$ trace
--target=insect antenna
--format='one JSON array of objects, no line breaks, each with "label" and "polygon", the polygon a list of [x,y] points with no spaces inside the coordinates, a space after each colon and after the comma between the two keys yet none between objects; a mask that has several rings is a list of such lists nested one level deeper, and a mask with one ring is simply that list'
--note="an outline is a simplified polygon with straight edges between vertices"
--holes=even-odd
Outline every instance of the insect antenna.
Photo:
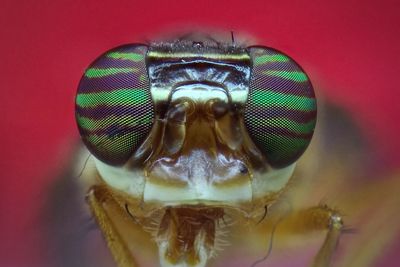
[{"label": "insect antenna", "polygon": [[[177,39],[178,43],[180,41],[185,41],[187,40],[192,41],[196,41],[195,39],[199,37],[197,32],[190,32],[179,36]],[[204,42],[205,41],[209,41],[213,42],[218,46],[222,45],[221,44],[221,42],[219,41],[210,34],[206,33],[201,33],[200,38],[202,38]]]},{"label": "insect antenna", "polygon": [[[276,221],[271,230],[270,241],[269,239],[268,249],[266,255],[262,258],[254,262],[250,267],[254,267],[259,264],[267,260],[270,255],[271,255],[273,246],[274,238],[275,233],[278,226],[287,216],[290,212],[291,210],[291,206],[289,202],[285,199],[284,200],[282,203],[288,205],[288,210],[286,210],[282,216],[281,215],[277,221]],[[266,211],[264,212],[267,212],[268,206],[265,206]],[[264,217],[266,215],[265,213]],[[262,220],[264,219],[263,217]]]},{"label": "insect antenna", "polygon": [[127,213],[134,221],[135,223],[139,223],[138,222],[134,215],[130,212],[129,207],[127,203],[126,202],[124,206]]},{"label": "insect antenna", "polygon": [[261,218],[256,224],[257,225],[262,222],[265,218],[268,212],[268,206],[267,205],[263,208],[265,209],[264,212],[263,216]]},{"label": "insect antenna", "polygon": [[282,218],[275,223],[271,231],[271,234],[269,242],[268,249],[266,255],[262,258],[254,262],[251,266],[252,267],[254,267],[259,264],[267,260],[270,255],[272,252],[274,237],[275,232],[278,225],[281,222]]},{"label": "insect antenna", "polygon": [[[84,174],[83,173],[85,170],[89,160],[92,155],[90,152],[89,153],[85,160],[82,168],[79,173],[76,177],[77,178],[82,178],[80,177]],[[99,146],[102,144],[103,140],[101,141],[100,141],[96,144],[94,145]]]},{"label": "insect antenna", "polygon": [[89,160],[92,155],[92,154],[89,153],[89,154],[86,158],[82,167],[82,168],[79,173],[76,177],[76,178],[80,178],[83,174],[83,173],[86,168],[87,164]]},{"label": "insect antenna", "polygon": [[129,209],[129,207],[127,203],[126,202],[124,206],[126,211],[130,217],[134,218],[134,217],[131,213]]}]

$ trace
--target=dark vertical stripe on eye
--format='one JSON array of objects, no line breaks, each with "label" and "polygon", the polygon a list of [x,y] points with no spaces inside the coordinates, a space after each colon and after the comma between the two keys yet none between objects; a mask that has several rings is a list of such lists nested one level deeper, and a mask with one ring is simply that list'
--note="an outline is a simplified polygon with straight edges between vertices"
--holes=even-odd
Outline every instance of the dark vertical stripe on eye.
[{"label": "dark vertical stripe on eye", "polygon": [[131,88],[144,87],[147,77],[148,76],[144,74],[134,75],[131,73],[121,73],[99,78],[89,78],[85,77],[81,80],[80,89],[80,93],[87,93],[107,91],[113,90],[117,90],[123,88]]},{"label": "dark vertical stripe on eye", "polygon": [[297,133],[286,128],[274,126],[260,126],[259,128],[260,132],[270,132],[277,136],[288,137],[294,139],[298,138],[301,139],[309,140],[312,137],[313,131],[311,131],[307,133]]},{"label": "dark vertical stripe on eye", "polygon": [[138,63],[133,61],[125,60],[114,58],[105,57],[98,60],[95,65],[98,68],[138,68],[142,67]]},{"label": "dark vertical stripe on eye", "polygon": [[104,128],[92,130],[88,129],[83,129],[82,132],[83,133],[88,136],[91,136],[91,138],[95,138],[106,137],[115,137],[119,136],[119,137],[123,135],[141,132],[147,127],[143,125],[136,125],[132,126],[126,125],[111,125],[109,126]]},{"label": "dark vertical stripe on eye", "polygon": [[270,107],[264,108],[252,106],[253,107],[248,107],[250,108],[252,113],[261,114],[263,114],[259,117],[266,118],[282,117],[287,118],[296,122],[302,123],[306,123],[315,120],[316,114],[316,110],[311,110],[305,111],[295,110],[285,107]]},{"label": "dark vertical stripe on eye", "polygon": [[[314,98],[314,93],[310,90],[293,90],[299,87],[299,83],[288,80],[283,79],[279,77],[268,77],[261,75],[259,75],[253,79],[251,83],[251,87],[254,90],[258,89],[265,91],[271,91],[300,96],[311,97],[309,98]],[[306,88],[308,87],[308,82],[303,82],[302,86]]]},{"label": "dark vertical stripe on eye", "polygon": [[132,114],[132,115],[136,114],[138,115],[145,114],[148,112],[148,108],[144,105],[128,106],[111,106],[103,104],[93,107],[83,107],[77,106],[76,109],[77,113],[81,116],[88,117],[92,119],[103,119],[110,116],[123,116],[128,114],[128,115]]},{"label": "dark vertical stripe on eye", "polygon": [[271,63],[261,64],[256,66],[257,68],[257,72],[262,73],[266,71],[275,70],[295,71],[299,69],[289,65],[289,62],[269,62]]},{"label": "dark vertical stripe on eye", "polygon": [[92,107],[104,104],[113,105],[144,105],[148,103],[149,95],[148,90],[144,89],[139,89],[135,90],[131,89],[121,89],[119,90],[115,90],[103,92],[84,94],[78,94],[76,98],[76,104],[81,107]]}]

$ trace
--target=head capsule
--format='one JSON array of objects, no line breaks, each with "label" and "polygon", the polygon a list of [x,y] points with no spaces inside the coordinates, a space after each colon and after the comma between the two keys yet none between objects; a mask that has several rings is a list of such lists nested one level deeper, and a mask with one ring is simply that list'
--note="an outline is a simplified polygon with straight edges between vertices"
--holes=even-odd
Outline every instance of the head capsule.
[{"label": "head capsule", "polygon": [[79,85],[76,101],[76,118],[83,141],[95,157],[100,174],[108,184],[146,201],[181,204],[218,202],[222,203],[245,202],[275,194],[285,186],[292,173],[296,161],[306,149],[312,137],[316,120],[316,103],[313,89],[308,77],[297,63],[283,53],[267,47],[254,47],[242,48],[235,45],[194,41],[177,41],[177,42],[153,44],[149,46],[134,44],[118,47],[107,52],[94,61],[86,71]]}]

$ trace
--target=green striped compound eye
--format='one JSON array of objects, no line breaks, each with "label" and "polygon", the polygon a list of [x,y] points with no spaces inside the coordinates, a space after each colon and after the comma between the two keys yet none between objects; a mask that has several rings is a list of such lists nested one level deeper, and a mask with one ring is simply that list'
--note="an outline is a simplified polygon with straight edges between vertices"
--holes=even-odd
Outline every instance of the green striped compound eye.
[{"label": "green striped compound eye", "polygon": [[145,58],[148,47],[144,45],[130,44],[110,50],[95,60],[86,71],[80,82],[76,98],[76,118],[79,130],[84,143],[95,157],[104,162],[113,165],[120,165],[125,163],[146,138],[152,126],[154,115],[154,110],[151,98],[149,81],[145,62]]},{"label": "green striped compound eye", "polygon": [[293,60],[280,52],[270,48],[264,47],[250,47],[248,50],[253,64],[249,94],[244,113],[244,120],[248,131],[253,141],[264,154],[272,167],[278,168],[287,166],[295,162],[303,153],[309,144],[313,134],[316,122],[316,100],[312,85],[308,77],[298,64]]}]

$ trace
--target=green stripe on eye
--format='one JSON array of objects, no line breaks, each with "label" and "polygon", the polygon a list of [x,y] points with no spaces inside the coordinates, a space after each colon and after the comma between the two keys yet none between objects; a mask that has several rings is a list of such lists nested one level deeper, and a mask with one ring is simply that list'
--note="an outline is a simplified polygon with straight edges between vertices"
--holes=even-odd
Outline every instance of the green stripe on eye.
[{"label": "green stripe on eye", "polygon": [[308,78],[303,72],[299,71],[284,71],[270,70],[268,71],[263,71],[262,74],[271,76],[278,77],[290,80],[297,82],[303,82],[308,81]]},{"label": "green stripe on eye", "polygon": [[107,53],[107,57],[117,59],[130,60],[136,62],[142,61],[144,58],[144,56],[142,54],[132,53],[112,52],[111,51],[108,55]]},{"label": "green stripe on eye", "polygon": [[85,76],[89,78],[97,78],[107,76],[124,73],[135,73],[139,71],[139,69],[135,68],[104,68],[106,69],[100,68],[90,68],[85,72]]},{"label": "green stripe on eye", "polygon": [[91,131],[98,130],[108,127],[111,125],[115,124],[119,126],[134,126],[139,125],[148,124],[152,122],[152,117],[150,113],[145,115],[132,115],[118,116],[112,115],[106,118],[100,119],[93,119],[86,117],[77,115],[76,117],[79,124],[82,128],[86,129]]},{"label": "green stripe on eye", "polygon": [[309,98],[301,96],[292,95],[275,92],[269,91],[264,90],[266,89],[256,89],[252,91],[252,95],[249,100],[254,106],[263,107],[271,107],[275,106],[280,107],[288,107],[294,109],[305,111],[316,110],[316,102],[314,98]]},{"label": "green stripe on eye", "polygon": [[148,90],[144,89],[128,89],[124,88],[126,89],[121,89],[115,90],[108,92],[86,93],[82,93],[77,95],[76,102],[80,107],[93,107],[104,104],[111,105],[141,105],[148,104],[148,100],[149,96],[148,94]]},{"label": "green stripe on eye", "polygon": [[274,62],[286,62],[290,59],[286,56],[281,54],[276,54],[278,55],[266,55],[260,56],[255,58],[255,60],[254,64],[256,65],[260,65],[265,63]]},{"label": "green stripe on eye", "polygon": [[302,134],[307,134],[313,131],[315,127],[316,121],[315,119],[309,122],[305,123],[296,122],[292,120],[286,118],[280,117],[282,118],[278,118],[274,117],[276,118],[251,118],[250,121],[256,125],[259,126],[266,126],[279,127],[284,128],[295,133]]},{"label": "green stripe on eye", "polygon": [[139,76],[139,81],[145,83],[143,82],[147,82],[148,78],[147,79],[147,74],[143,74]]},{"label": "green stripe on eye", "polygon": [[[122,153],[130,153],[133,146],[137,144],[142,137],[140,133],[136,132],[130,132],[123,135],[111,137],[107,135],[93,135],[85,136],[86,142],[87,140],[89,143],[96,144],[99,153],[103,152],[110,153],[118,155]],[[132,146],[118,146],[119,143],[128,143],[132,145]]]},{"label": "green stripe on eye", "polygon": [[[308,146],[310,140],[301,138],[284,136],[280,135],[271,134],[265,135],[260,136],[258,140],[262,142],[263,146],[272,151],[274,151],[278,154],[283,152],[284,150],[286,154],[290,154],[291,152],[290,150],[294,151],[298,151],[298,150]],[[279,146],[284,146],[285,148],[281,150],[276,150],[276,147],[281,147]],[[290,143],[290,146],[286,145]]]},{"label": "green stripe on eye", "polygon": [[[300,138],[283,136],[270,134],[269,136],[268,134],[268,141],[264,142],[263,142],[265,147],[270,150],[271,150],[271,153],[279,155],[283,154],[283,155],[282,156],[286,157],[284,154],[288,154],[290,155],[293,151],[295,152],[303,149],[308,146],[309,142],[309,140]],[[290,144],[290,146],[287,145]],[[278,148],[280,149],[275,149]]]}]

